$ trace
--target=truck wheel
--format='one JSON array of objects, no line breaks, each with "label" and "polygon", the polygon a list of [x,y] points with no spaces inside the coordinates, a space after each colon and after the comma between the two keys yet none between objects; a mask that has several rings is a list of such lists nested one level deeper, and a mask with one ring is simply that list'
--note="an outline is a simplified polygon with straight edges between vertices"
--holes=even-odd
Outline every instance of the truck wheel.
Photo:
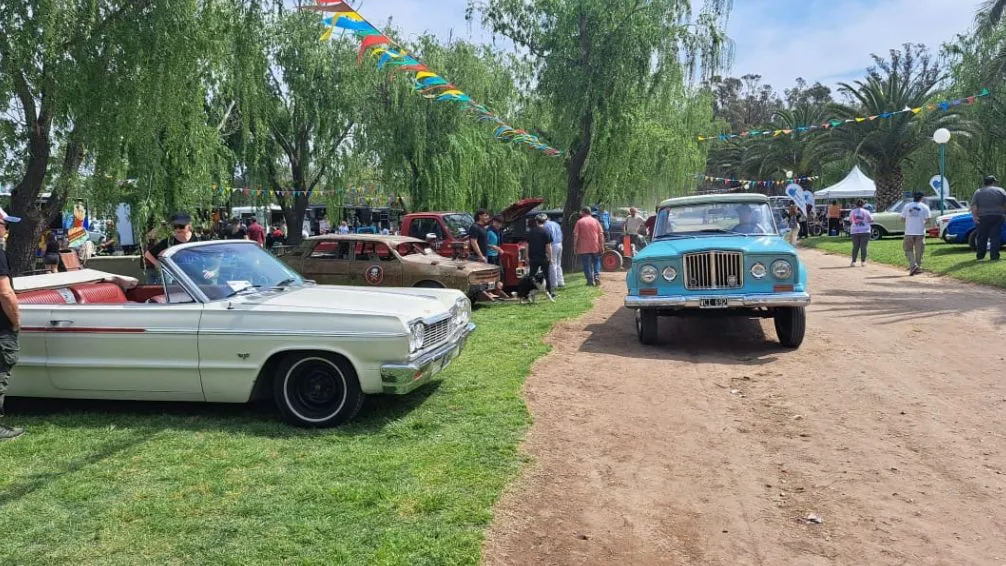
[{"label": "truck wheel", "polygon": [[357,374],[351,364],[342,357],[322,352],[306,352],[288,355],[279,365],[274,376],[274,399],[284,420],[294,426],[316,428],[337,426],[351,420],[359,412],[365,397],[361,390]]},{"label": "truck wheel", "polygon": [[655,311],[644,309],[636,309],[635,318],[637,336],[640,342],[645,345],[653,345],[657,344],[658,338],[658,323],[659,317]]},{"label": "truck wheel", "polygon": [[623,263],[623,256],[619,252],[612,250],[606,250],[602,255],[601,260],[602,270],[606,272],[615,272],[621,270]]},{"label": "truck wheel", "polygon": [[776,331],[780,342],[784,347],[791,348],[797,348],[801,345],[805,335],[806,323],[805,307],[784,307],[776,309],[774,320]]}]

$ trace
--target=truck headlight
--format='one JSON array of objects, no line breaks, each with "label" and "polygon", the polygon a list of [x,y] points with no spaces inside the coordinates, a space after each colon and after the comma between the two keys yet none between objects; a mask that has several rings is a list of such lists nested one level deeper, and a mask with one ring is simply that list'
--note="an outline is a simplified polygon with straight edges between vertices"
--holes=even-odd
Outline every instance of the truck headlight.
[{"label": "truck headlight", "polygon": [[756,279],[762,279],[766,277],[768,271],[765,265],[761,263],[755,263],[751,268],[750,272],[752,276]]},{"label": "truck headlight", "polygon": [[639,274],[639,279],[643,282],[649,284],[653,283],[657,279],[658,273],[657,268],[651,265],[645,265],[640,268]]},{"label": "truck headlight", "polygon": [[415,352],[420,350],[423,348],[425,339],[425,325],[421,322],[416,322],[410,326],[409,343],[411,352]]},{"label": "truck headlight", "polygon": [[669,282],[674,281],[677,277],[678,273],[674,267],[668,266],[663,270],[662,275],[663,279]]},{"label": "truck headlight", "polygon": [[771,269],[775,278],[780,279],[788,279],[793,275],[793,269],[791,263],[785,260],[777,260],[772,264]]}]

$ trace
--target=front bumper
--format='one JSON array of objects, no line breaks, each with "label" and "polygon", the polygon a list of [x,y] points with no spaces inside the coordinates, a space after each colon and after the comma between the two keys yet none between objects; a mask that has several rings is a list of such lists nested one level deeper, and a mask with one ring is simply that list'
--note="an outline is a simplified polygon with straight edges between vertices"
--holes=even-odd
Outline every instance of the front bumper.
[{"label": "front bumper", "polygon": [[453,340],[406,363],[390,363],[381,365],[381,375],[383,392],[390,394],[407,394],[428,382],[435,375],[447,367],[460,354],[466,343],[468,337],[477,325],[473,323],[469,323]]},{"label": "front bumper", "polygon": [[811,296],[805,292],[789,292],[784,293],[749,294],[745,295],[698,295],[663,297],[659,296],[626,296],[624,302],[625,307],[636,309],[658,308],[667,309],[704,309],[802,307],[811,303]]}]

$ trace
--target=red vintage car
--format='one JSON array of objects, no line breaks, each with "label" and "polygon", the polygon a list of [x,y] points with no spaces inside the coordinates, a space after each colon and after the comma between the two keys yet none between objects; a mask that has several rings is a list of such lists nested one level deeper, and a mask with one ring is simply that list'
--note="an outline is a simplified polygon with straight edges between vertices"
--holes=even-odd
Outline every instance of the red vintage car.
[{"label": "red vintage car", "polygon": [[[402,216],[401,234],[426,240],[433,239],[432,246],[440,254],[446,257],[468,257],[469,251],[467,231],[475,220],[470,212],[418,212]],[[501,279],[506,289],[511,289],[517,286],[521,278],[527,275],[529,269],[528,246],[526,241],[512,241],[499,244],[503,251],[501,258]],[[501,212],[506,226],[522,218],[545,201],[540,198],[528,198],[516,202]]]}]

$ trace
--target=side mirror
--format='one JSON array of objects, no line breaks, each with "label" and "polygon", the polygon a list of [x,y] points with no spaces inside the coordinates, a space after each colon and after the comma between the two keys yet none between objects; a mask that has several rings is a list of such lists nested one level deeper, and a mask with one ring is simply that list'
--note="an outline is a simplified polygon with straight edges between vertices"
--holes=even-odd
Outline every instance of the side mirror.
[{"label": "side mirror", "polygon": [[434,249],[439,249],[439,241],[435,233],[427,233],[425,237],[426,242]]}]

